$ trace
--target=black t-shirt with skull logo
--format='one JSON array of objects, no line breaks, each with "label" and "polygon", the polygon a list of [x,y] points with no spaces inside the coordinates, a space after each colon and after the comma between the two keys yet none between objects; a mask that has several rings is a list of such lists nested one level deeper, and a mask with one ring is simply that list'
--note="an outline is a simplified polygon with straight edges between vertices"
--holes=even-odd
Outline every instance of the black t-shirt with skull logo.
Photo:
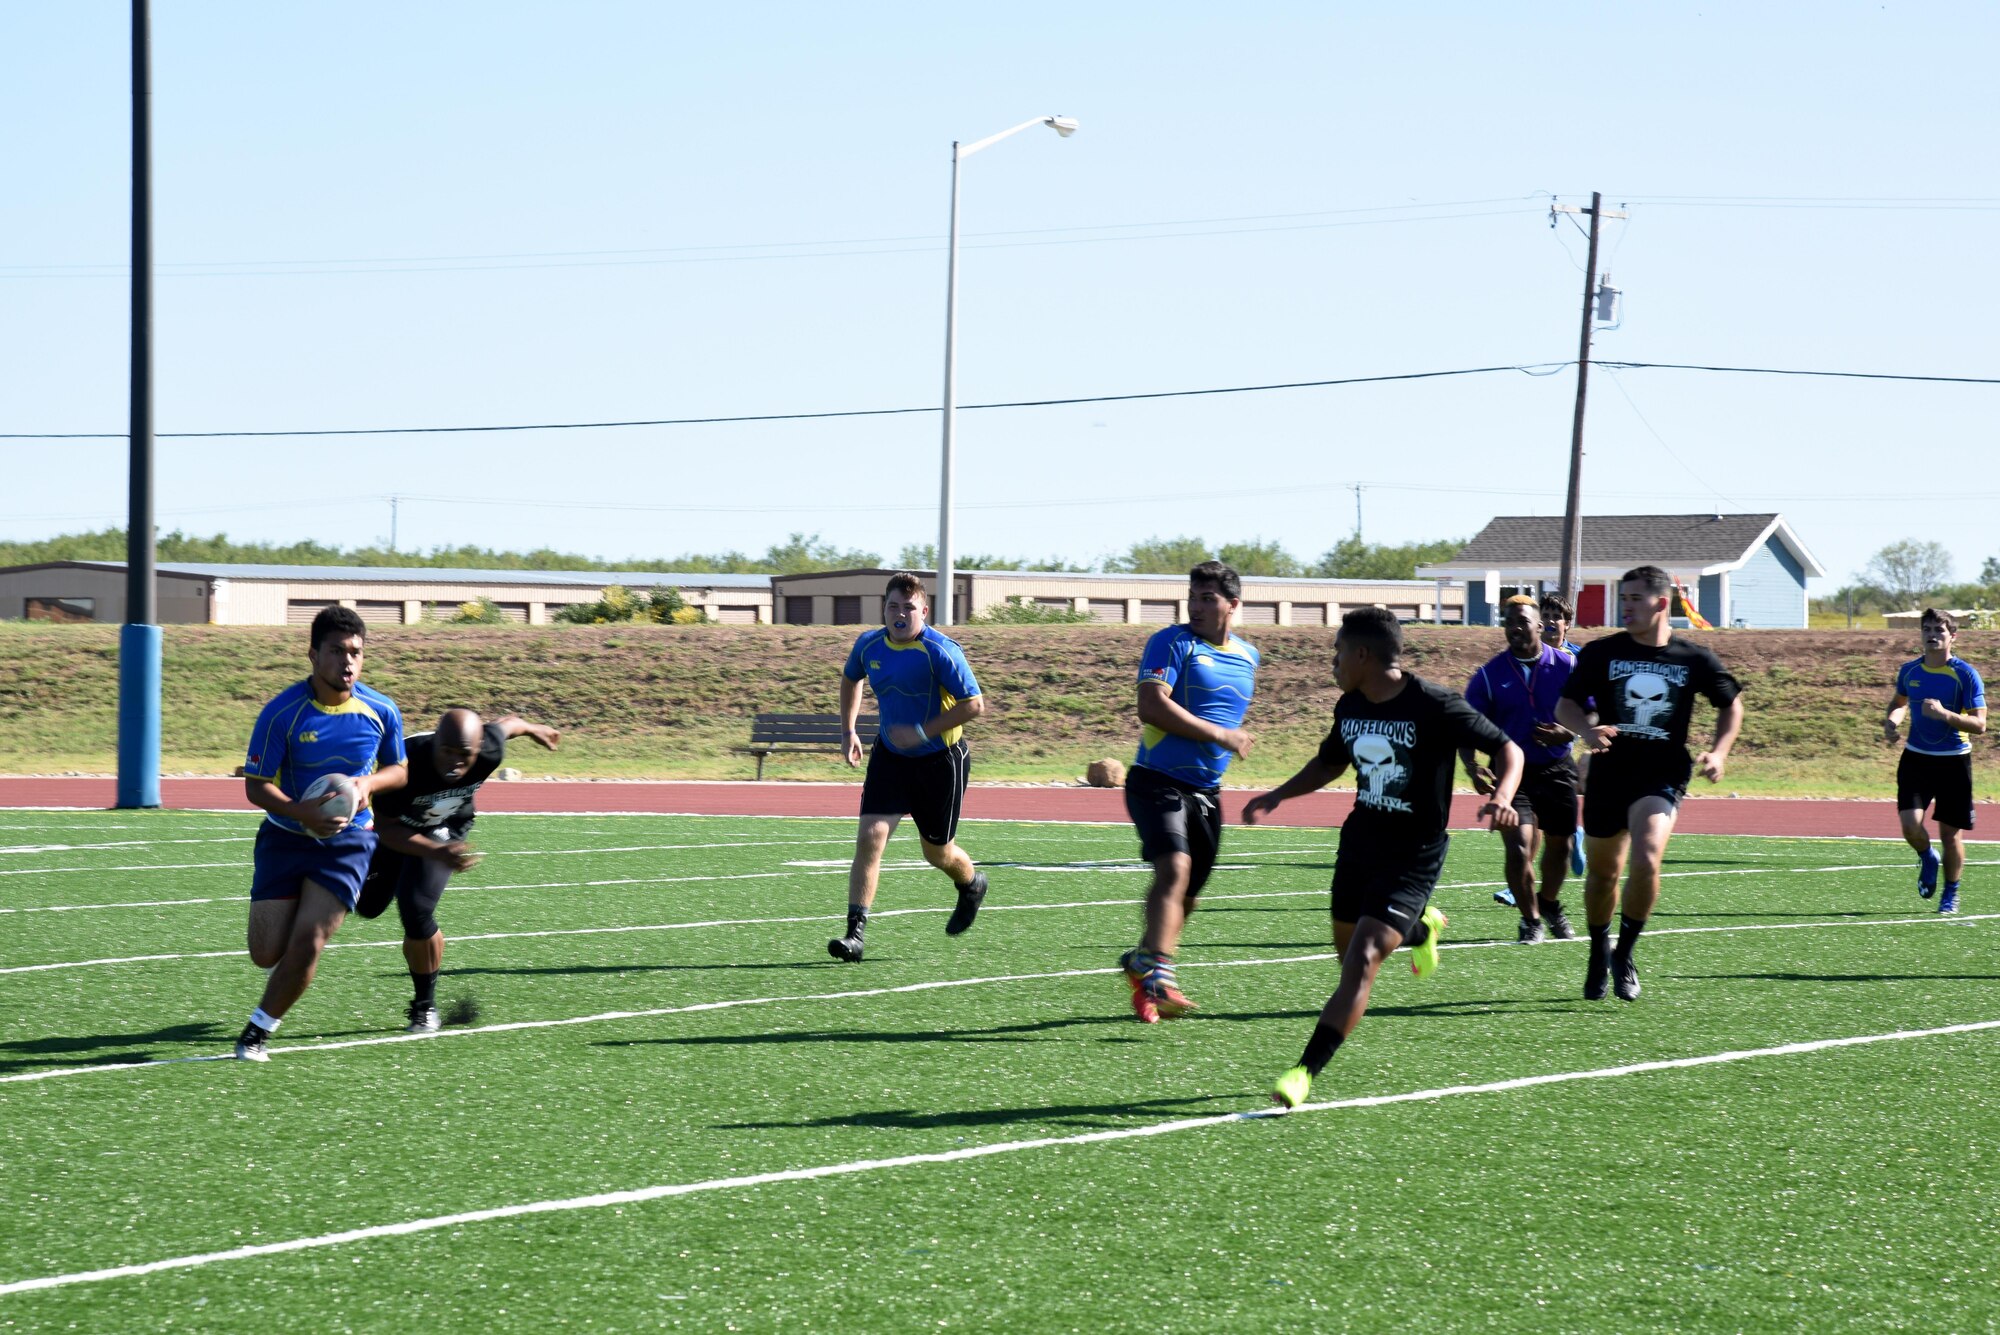
[{"label": "black t-shirt with skull logo", "polygon": [[1692,766],[1685,742],[1697,693],[1719,709],[1738,697],[1741,687],[1711,648],[1675,635],[1659,648],[1638,643],[1629,633],[1622,632],[1585,644],[1563,696],[1596,711],[1600,723],[1615,725],[1619,730],[1608,751],[1593,759],[1593,773],[1630,773],[1684,784]]},{"label": "black t-shirt with skull logo", "polygon": [[1357,780],[1357,803],[1341,829],[1343,842],[1354,832],[1427,844],[1446,831],[1457,756],[1462,747],[1472,747],[1492,757],[1508,743],[1503,732],[1453,691],[1406,672],[1404,689],[1387,701],[1374,703],[1359,691],[1344,693],[1335,706],[1333,726],[1317,752],[1320,762],[1331,767],[1352,766]]},{"label": "black t-shirt with skull logo", "polygon": [[408,829],[448,842],[464,838],[476,816],[474,797],[476,790],[504,761],[506,735],[498,723],[485,724],[480,747],[468,772],[454,781],[446,781],[439,775],[435,761],[435,732],[413,735],[407,739],[408,781],[403,788],[381,795],[374,803],[378,819],[395,819]]}]

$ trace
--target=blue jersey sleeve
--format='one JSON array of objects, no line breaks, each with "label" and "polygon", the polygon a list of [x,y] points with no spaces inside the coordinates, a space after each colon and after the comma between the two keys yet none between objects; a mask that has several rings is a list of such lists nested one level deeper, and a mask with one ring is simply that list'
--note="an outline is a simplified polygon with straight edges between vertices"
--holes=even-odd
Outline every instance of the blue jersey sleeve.
[{"label": "blue jersey sleeve", "polygon": [[862,646],[868,637],[865,633],[857,639],[852,647],[841,673],[847,680],[859,682],[866,678],[866,665]]},{"label": "blue jersey sleeve", "polygon": [[407,757],[402,716],[399,709],[391,705],[384,719],[384,732],[376,753],[376,769],[406,763]]},{"label": "blue jersey sleeve", "polygon": [[1178,627],[1156,633],[1148,640],[1138,672],[1138,679],[1141,683],[1152,681],[1161,683],[1171,691],[1178,683],[1185,657],[1186,637],[1178,634]]},{"label": "blue jersey sleeve", "polygon": [[284,693],[268,702],[261,711],[254,727],[247,751],[243,772],[246,778],[276,781],[283,771],[289,748],[289,730],[282,717],[295,711],[295,703]]},{"label": "blue jersey sleeve", "polygon": [[1968,711],[1987,706],[1983,688],[1983,680],[1977,670],[1967,664],[1961,663],[1960,675],[1963,688],[1964,709]]},{"label": "blue jersey sleeve", "polygon": [[1895,693],[1908,699],[1911,689],[1911,681],[1914,665],[1906,664],[1898,670],[1895,686]]},{"label": "blue jersey sleeve", "polygon": [[934,651],[934,668],[940,688],[955,700],[964,700],[981,694],[977,680],[961,648],[947,637],[940,637],[940,642],[931,646]]}]

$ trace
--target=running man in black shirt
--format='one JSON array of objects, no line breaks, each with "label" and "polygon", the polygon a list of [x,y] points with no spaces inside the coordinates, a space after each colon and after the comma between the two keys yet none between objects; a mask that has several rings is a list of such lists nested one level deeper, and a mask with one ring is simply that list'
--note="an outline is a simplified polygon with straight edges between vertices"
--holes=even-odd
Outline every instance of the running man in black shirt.
[{"label": "running man in black shirt", "polygon": [[[1670,575],[1656,566],[1642,566],[1626,572],[1620,583],[1620,612],[1627,631],[1585,644],[1556,711],[1557,722],[1582,736],[1594,757],[1582,808],[1587,858],[1585,901],[1591,942],[1583,997],[1603,1000],[1609,983],[1621,1000],[1634,1001],[1641,992],[1633,949],[1658,899],[1661,862],[1695,766],[1712,783],[1719,780],[1743,720],[1740,686],[1710,648],[1669,633]],[[1700,694],[1717,709],[1716,729],[1709,748],[1694,760],[1685,746],[1695,695]],[[1610,945],[1610,927],[1614,906],[1620,909],[1617,945]],[[1629,851],[1630,867],[1620,904],[1617,882]]]},{"label": "running man in black shirt", "polygon": [[1474,747],[1493,760],[1496,789],[1479,814],[1498,830],[1518,826],[1513,800],[1524,768],[1522,751],[1456,693],[1401,670],[1402,634],[1394,615],[1377,607],[1346,613],[1335,646],[1334,675],[1342,694],[1335,707],[1333,727],[1314,758],[1287,782],[1245,804],[1244,820],[1251,825],[1286,801],[1321,789],[1352,765],[1359,781],[1354,809],[1342,824],[1331,891],[1334,940],[1342,973],[1298,1064],[1283,1074],[1272,1090],[1273,1101],[1288,1109],[1306,1101],[1312,1082],[1364,1014],[1374,979],[1390,953],[1408,943],[1416,976],[1427,977],[1435,969],[1445,914],[1428,903],[1445,859],[1453,779],[1460,747]]},{"label": "running man in black shirt", "polygon": [[550,751],[560,744],[557,729],[509,715],[487,724],[471,709],[452,709],[442,715],[434,731],[408,738],[409,780],[405,787],[377,800],[379,842],[364,881],[357,911],[363,918],[378,918],[394,900],[405,931],[403,950],[416,993],[408,1009],[408,1033],[430,1033],[441,1027],[434,996],[445,943],[433,913],[452,874],[470,869],[481,857],[467,842],[476,815],[474,800],[477,789],[504,761],[506,740],[523,734]]}]

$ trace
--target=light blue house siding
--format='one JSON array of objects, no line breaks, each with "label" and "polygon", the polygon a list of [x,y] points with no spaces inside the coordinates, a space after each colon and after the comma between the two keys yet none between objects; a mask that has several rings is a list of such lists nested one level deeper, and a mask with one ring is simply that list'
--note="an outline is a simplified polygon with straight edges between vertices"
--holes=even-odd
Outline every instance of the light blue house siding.
[{"label": "light blue house siding", "polygon": [[[1743,567],[1730,573],[1730,619],[1754,628],[1802,628],[1806,625],[1805,574],[1802,565],[1774,534],[1752,555]],[[1707,579],[1702,580],[1701,600],[1703,613],[1721,624],[1716,614],[1708,612]]]},{"label": "light blue house siding", "polygon": [[1725,625],[1722,609],[1723,575],[1718,574],[1700,576],[1696,594],[1696,603],[1701,615],[1713,625]]}]

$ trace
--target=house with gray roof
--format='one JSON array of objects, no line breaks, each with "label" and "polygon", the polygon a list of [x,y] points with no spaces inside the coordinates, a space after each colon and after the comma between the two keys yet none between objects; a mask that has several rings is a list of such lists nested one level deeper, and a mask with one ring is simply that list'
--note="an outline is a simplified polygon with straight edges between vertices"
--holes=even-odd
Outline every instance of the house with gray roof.
[{"label": "house with gray roof", "polygon": [[[1807,580],[1827,573],[1779,513],[1585,516],[1580,527],[1578,626],[1615,625],[1618,577],[1626,570],[1649,563],[1665,569],[1688,589],[1703,617],[1718,627],[1803,628],[1808,624]],[[1536,595],[1559,588],[1563,521],[1560,516],[1504,516],[1494,518],[1450,560],[1418,567],[1418,577],[1464,582],[1467,624],[1495,624],[1498,604],[1515,593]]]}]

